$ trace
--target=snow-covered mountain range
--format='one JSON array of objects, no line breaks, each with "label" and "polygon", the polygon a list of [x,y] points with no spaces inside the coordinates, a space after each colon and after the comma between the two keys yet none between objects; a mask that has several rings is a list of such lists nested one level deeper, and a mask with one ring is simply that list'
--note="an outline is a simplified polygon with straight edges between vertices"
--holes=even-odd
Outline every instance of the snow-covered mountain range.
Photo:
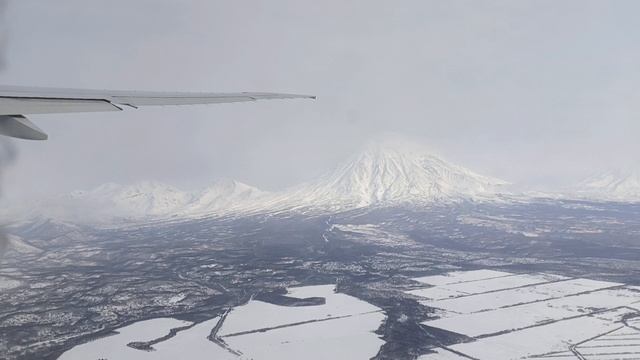
[{"label": "snow-covered mountain range", "polygon": [[640,172],[636,171],[610,170],[592,176],[577,184],[573,193],[577,197],[598,200],[614,201],[633,202],[640,202]]},{"label": "snow-covered mountain range", "polygon": [[425,204],[471,200],[487,200],[498,194],[507,183],[501,180],[480,175],[462,167],[450,163],[413,145],[384,142],[372,144],[340,166],[315,180],[280,192],[267,192],[239,182],[230,180],[220,181],[203,190],[195,191],[184,191],[168,185],[156,182],[144,182],[132,185],[105,184],[89,191],[79,191],[52,198],[39,200],[37,204],[28,204],[22,216],[40,216],[68,220],[110,221],[114,219],[189,217],[253,211],[283,211],[301,209],[313,209],[319,211],[332,211],[371,206],[383,206],[403,204]]},{"label": "snow-covered mountain range", "polygon": [[[14,208],[21,218],[40,217],[76,222],[109,222],[116,220],[187,218],[229,214],[241,214],[261,212],[304,211],[330,212],[367,207],[396,206],[426,206],[434,204],[448,204],[466,201],[503,201],[510,198],[520,200],[532,197],[527,195],[510,194],[507,189],[509,184],[505,181],[481,175],[463,167],[453,164],[414,145],[384,142],[372,144],[335,169],[313,181],[278,192],[267,192],[233,180],[218,181],[206,189],[195,191],[185,191],[159,182],[143,182],[132,185],[105,184],[89,191],[78,191],[48,199],[41,199],[36,203]],[[640,175],[636,173],[609,172],[589,179],[581,183],[573,190],[560,197],[623,201],[640,201]]]},{"label": "snow-covered mountain range", "polygon": [[202,190],[194,191],[185,191],[160,182],[142,182],[131,185],[124,185],[109,183],[88,191],[75,191],[71,193],[49,198],[41,199],[23,206],[11,206],[13,211],[11,218],[49,218],[71,222],[81,222],[102,223],[117,220],[131,220],[200,216],[242,209],[251,205],[253,201],[268,194],[250,186],[233,180],[221,180]]}]

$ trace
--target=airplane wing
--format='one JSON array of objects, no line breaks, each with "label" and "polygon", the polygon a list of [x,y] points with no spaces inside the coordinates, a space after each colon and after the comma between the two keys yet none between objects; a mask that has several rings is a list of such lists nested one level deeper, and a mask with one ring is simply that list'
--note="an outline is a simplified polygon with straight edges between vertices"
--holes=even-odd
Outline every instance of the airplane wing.
[{"label": "airplane wing", "polygon": [[17,87],[0,86],[0,134],[23,139],[38,140],[46,140],[48,136],[39,128],[25,117],[25,115],[36,114],[87,112],[121,111],[125,108],[137,108],[141,106],[178,105],[212,104],[253,101],[267,99],[285,99],[304,98],[315,99],[315,96],[305,95],[251,92],[231,93],[183,93],[128,91],[119,91],[41,88]]}]

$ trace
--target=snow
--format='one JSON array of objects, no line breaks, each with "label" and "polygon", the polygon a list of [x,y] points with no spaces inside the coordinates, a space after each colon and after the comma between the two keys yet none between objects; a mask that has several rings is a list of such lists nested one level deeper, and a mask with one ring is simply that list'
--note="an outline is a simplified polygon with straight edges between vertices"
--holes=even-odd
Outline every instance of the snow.
[{"label": "snow", "polygon": [[178,332],[176,336],[153,345],[154,351],[139,350],[126,346],[129,342],[142,340],[146,341],[166,335],[171,328],[180,327],[191,324],[187,322],[166,318],[153,319],[139,322],[117,330],[119,334],[99,339],[85,344],[79,345],[64,353],[59,359],[64,360],[108,359],[129,360],[163,360],[186,359],[203,360],[207,359],[226,360],[238,359],[239,358],[220,346],[206,339],[221,317],[217,317],[198,324],[186,330]]},{"label": "snow", "polygon": [[[146,219],[164,219],[176,217],[184,218],[198,216],[205,214],[224,213],[230,210],[246,206],[267,193],[237,181],[225,181],[218,182],[203,190],[191,192],[178,189],[169,185],[157,182],[142,182],[127,186],[109,183],[88,191],[76,191],[69,194],[47,199],[39,199],[36,203],[28,204],[24,206],[14,206],[15,218],[31,218],[38,217],[49,218],[61,221],[71,221],[83,223],[108,223],[114,221]],[[36,209],[37,213],[32,213]]]},{"label": "snow", "polygon": [[296,359],[365,359],[375,356],[383,342],[375,333],[386,317],[379,308],[348,295],[335,293],[333,285],[322,285],[293,288],[289,289],[288,296],[297,298],[324,297],[327,302],[323,305],[293,307],[275,305],[253,300],[247,304],[236,308],[228,314],[218,335],[230,348],[242,354],[242,359],[265,359],[269,360]]},{"label": "snow", "polygon": [[[216,359],[220,360],[243,359],[285,360],[290,359],[365,359],[375,356],[384,342],[375,332],[386,318],[381,309],[350,296],[334,293],[335,285],[321,285],[289,289],[288,296],[298,298],[325,297],[326,305],[292,307],[274,305],[252,300],[248,304],[236,308],[224,317],[217,317],[195,325],[188,329],[180,331],[173,337],[152,345],[153,351],[138,350],[127,346],[131,342],[157,339],[168,334],[171,328],[189,326],[190,322],[167,318],[161,318],[143,321],[118,329],[116,334],[79,345],[64,353],[59,359],[64,360],[103,358],[125,360]],[[215,334],[217,343],[207,339],[219,323],[222,328]]]},{"label": "snow", "polygon": [[169,318],[157,318],[139,322],[117,329],[118,334],[105,337],[83,344],[79,345],[64,353],[59,358],[59,360],[75,360],[98,359],[102,358],[107,359],[131,360],[138,359],[172,359],[159,352],[148,352],[139,350],[126,346],[128,343],[136,341],[147,341],[167,335],[171,328],[182,327],[192,324],[190,322]]},{"label": "snow", "polygon": [[496,309],[492,311],[485,311],[455,316],[424,322],[425,325],[443,329],[473,337],[497,333],[505,330],[520,329],[545,322],[555,321],[591,313],[595,309],[605,305],[610,308],[628,305],[640,299],[627,290],[606,290],[577,296],[571,296],[552,300]]},{"label": "snow", "polygon": [[620,285],[616,283],[606,282],[584,279],[572,279],[568,280],[500,291],[450,299],[445,299],[434,302],[424,302],[425,305],[459,313],[472,313],[530,302],[562,297],[569,295]]},{"label": "snow", "polygon": [[148,357],[153,360],[160,359],[172,360],[177,359],[186,359],[203,360],[208,359],[225,360],[236,359],[238,357],[216,344],[206,339],[221,318],[217,317],[199,324],[189,329],[179,333],[173,338],[153,346],[157,350],[151,354],[159,354],[162,356],[156,357]]},{"label": "snow", "polygon": [[20,237],[13,235],[7,235],[8,239],[8,250],[23,254],[38,254],[44,251],[29,244]]},{"label": "snow", "polygon": [[[421,301],[426,305],[437,309],[438,318],[422,322],[425,325],[466,335],[475,341],[450,345],[446,348],[434,348],[435,353],[421,356],[421,360],[471,358],[496,360],[533,358],[556,359],[578,358],[589,359],[605,359],[634,358],[640,356],[640,334],[633,324],[639,314],[640,294],[633,287],[618,283],[577,278],[571,279],[549,274],[528,274],[530,279],[547,280],[543,282],[512,287],[514,279],[525,279],[524,275],[470,271],[420,278],[421,282],[436,286],[422,290],[434,294],[450,292],[467,293],[463,296]],[[420,290],[414,290],[410,292],[420,294]]]},{"label": "snow", "polygon": [[249,204],[269,194],[268,193],[243,183],[231,180],[220,181],[205,189],[192,195],[192,201],[181,209],[179,213],[186,216],[198,214],[205,214]]},{"label": "snow", "polygon": [[429,354],[420,356],[417,360],[468,360],[469,358],[458,355],[450,351],[441,348],[433,349],[434,352]]},{"label": "snow", "polygon": [[[507,193],[507,182],[479,174],[461,166],[453,164],[413,144],[384,141],[371,144],[338,167],[315,180],[277,192],[266,192],[240,182],[231,180],[218,181],[203,190],[185,191],[160,182],[148,181],[129,185],[105,184],[88,191],[77,191],[53,198],[39,199],[32,203],[8,204],[0,212],[3,216],[17,219],[50,218],[62,221],[101,223],[128,220],[191,218],[196,217],[265,212],[299,211],[304,212],[333,212],[357,208],[405,205],[419,206],[458,203],[464,201],[530,201],[532,195],[522,194],[518,195]],[[640,202],[640,171],[610,171],[586,179],[559,198],[572,197],[598,200]],[[461,218],[463,223],[494,227],[533,238],[540,236],[542,229],[516,230],[503,222],[487,219]]]},{"label": "snow", "polygon": [[189,194],[170,186],[157,182],[143,182],[128,186],[123,186],[115,184],[106,184],[90,191],[80,191],[71,194],[70,200],[75,202],[86,203],[87,206],[101,208],[107,211],[115,211],[117,215],[124,217],[139,216],[142,214],[147,214],[152,216],[166,213],[185,205],[190,199]]},{"label": "snow", "polygon": [[594,175],[577,184],[573,192],[577,197],[588,198],[598,200],[625,201],[632,202],[636,202],[640,201],[640,172],[627,170],[613,170]]},{"label": "snow", "polygon": [[371,143],[367,148],[333,171],[323,176],[317,181],[299,186],[287,195],[290,201],[301,204],[342,207],[359,207],[405,203],[457,202],[461,200],[495,195],[507,182],[480,175],[460,166],[455,165],[427,152],[418,146],[391,142]]},{"label": "snow", "polygon": [[106,184],[90,191],[79,191],[49,199],[39,199],[36,203],[15,205],[13,218],[39,217],[88,222],[103,222],[128,220],[182,218],[273,211],[320,211],[329,212],[369,206],[385,206],[401,204],[426,204],[459,202],[467,200],[496,200],[507,182],[478,174],[460,166],[452,164],[422,149],[418,146],[389,142],[372,144],[333,171],[313,181],[278,192],[270,193],[236,181],[220,181],[203,190],[186,191],[158,182],[142,182],[131,185]]},{"label": "snow", "polygon": [[446,285],[450,284],[482,280],[507,276],[513,276],[513,274],[494,270],[481,269],[481,270],[451,272],[443,275],[439,275],[416,278],[413,280],[430,285]]},{"label": "snow", "polygon": [[178,294],[173,296],[168,299],[168,303],[172,304],[176,304],[180,302],[186,298],[186,296],[184,293],[180,293]]},{"label": "snow", "polygon": [[580,354],[585,359],[591,360],[592,359],[604,360],[626,358],[637,358],[640,353],[640,330],[626,326],[619,329],[582,343],[575,347],[576,352]]},{"label": "snow", "polygon": [[374,357],[384,342],[372,332],[379,327],[384,318],[382,313],[377,312],[351,317],[311,323],[271,330],[263,333],[253,333],[241,336],[222,338],[231,348],[238,349],[243,354],[243,358],[250,359],[296,360],[301,359],[315,360],[332,359],[368,359]]},{"label": "snow", "polygon": [[561,279],[561,277],[542,274],[524,274],[520,275],[506,276],[486,279],[475,281],[461,282],[424,289],[412,290],[407,293],[428,299],[439,300],[450,298],[454,298],[468,295],[501,290],[525,286],[534,284],[538,284]]},{"label": "snow", "polygon": [[[452,345],[450,348],[478,359],[489,359],[496,360],[519,359],[556,351],[566,351],[570,345],[593,337],[605,332],[618,328],[621,324],[593,317],[585,316],[542,326],[534,327],[501,335],[481,339],[474,342]],[[626,309],[612,310],[612,317],[620,318],[633,311]]]},{"label": "snow", "polygon": [[290,288],[287,296],[296,298],[319,297],[325,297],[326,303],[321,306],[311,306],[289,307],[279,306],[259,301],[251,301],[247,304],[233,309],[228,315],[222,328],[219,333],[221,337],[229,334],[273,327],[319,319],[325,319],[333,317],[340,317],[377,311],[381,309],[351,296],[334,292],[335,285],[320,285],[295,288]]},{"label": "snow", "polygon": [[349,234],[351,241],[386,246],[412,245],[416,242],[406,235],[386,231],[378,225],[372,224],[333,224],[329,230],[330,231],[339,231]]}]

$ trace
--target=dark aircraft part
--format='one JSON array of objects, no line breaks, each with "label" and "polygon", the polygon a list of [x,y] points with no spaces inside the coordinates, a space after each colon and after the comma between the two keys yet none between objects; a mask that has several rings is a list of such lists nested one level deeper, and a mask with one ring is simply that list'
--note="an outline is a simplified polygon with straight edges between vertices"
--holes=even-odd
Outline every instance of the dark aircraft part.
[{"label": "dark aircraft part", "polygon": [[41,130],[41,129],[24,116],[20,115],[2,115],[0,118],[0,134],[21,139],[34,140],[46,140],[49,136]]}]

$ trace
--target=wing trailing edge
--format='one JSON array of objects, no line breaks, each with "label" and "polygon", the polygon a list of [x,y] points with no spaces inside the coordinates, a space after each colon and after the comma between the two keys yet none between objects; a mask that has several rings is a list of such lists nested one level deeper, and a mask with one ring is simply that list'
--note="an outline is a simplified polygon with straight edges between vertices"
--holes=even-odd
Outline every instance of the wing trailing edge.
[{"label": "wing trailing edge", "polygon": [[123,91],[40,88],[6,86],[0,86],[0,134],[23,139],[45,140],[47,135],[23,115],[42,114],[120,111],[125,107],[136,108],[143,106],[183,105],[214,104],[276,99],[315,99],[315,96],[306,95],[254,92],[226,93],[196,93]]}]

